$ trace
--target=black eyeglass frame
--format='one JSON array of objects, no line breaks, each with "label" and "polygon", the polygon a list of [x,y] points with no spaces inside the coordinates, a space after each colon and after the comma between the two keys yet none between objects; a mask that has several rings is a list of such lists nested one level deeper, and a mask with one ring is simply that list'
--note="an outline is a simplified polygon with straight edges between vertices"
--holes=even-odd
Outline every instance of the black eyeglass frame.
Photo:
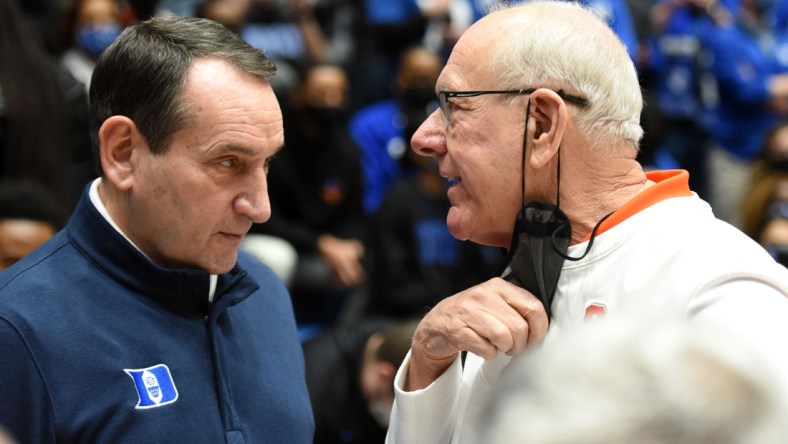
[{"label": "black eyeglass frame", "polygon": [[[536,91],[538,88],[527,88],[529,89],[509,90],[489,90],[467,91],[441,91],[438,95],[440,109],[447,126],[451,123],[451,111],[449,99],[453,98],[472,97],[494,94],[530,94]],[[590,104],[590,100],[578,96],[567,94],[562,90],[559,90],[555,93],[565,101],[582,106],[586,106]]]}]

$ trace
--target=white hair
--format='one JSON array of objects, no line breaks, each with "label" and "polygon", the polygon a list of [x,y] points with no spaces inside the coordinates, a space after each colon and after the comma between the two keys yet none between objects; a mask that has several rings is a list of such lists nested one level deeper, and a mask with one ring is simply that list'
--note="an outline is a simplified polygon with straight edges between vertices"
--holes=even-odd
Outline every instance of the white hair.
[{"label": "white hair", "polygon": [[501,43],[497,52],[493,55],[490,68],[505,88],[544,87],[582,97],[590,101],[590,105],[580,107],[570,104],[580,132],[591,146],[608,144],[623,140],[630,142],[636,149],[643,135],[640,119],[643,103],[637,72],[625,46],[609,27],[592,11],[574,2],[543,0],[537,0],[519,4],[502,3],[493,6],[491,13],[517,7],[536,15],[516,33],[516,37]]},{"label": "white hair", "polygon": [[722,326],[677,319],[671,320],[632,317],[604,320],[569,331],[543,347],[516,358],[510,363],[489,403],[483,443],[492,444],[511,444],[525,442],[532,444],[634,444],[767,444],[788,442],[785,418],[785,402],[779,398],[775,381],[779,380],[755,350]]}]

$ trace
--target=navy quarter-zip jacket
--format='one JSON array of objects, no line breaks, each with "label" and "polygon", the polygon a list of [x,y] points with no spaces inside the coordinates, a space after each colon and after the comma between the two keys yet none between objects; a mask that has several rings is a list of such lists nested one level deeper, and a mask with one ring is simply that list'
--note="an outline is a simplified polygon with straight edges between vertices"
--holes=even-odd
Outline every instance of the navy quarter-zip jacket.
[{"label": "navy quarter-zip jacket", "polygon": [[68,225],[38,250],[0,274],[0,423],[22,443],[305,443],[312,442],[313,420],[304,378],[304,363],[289,296],[280,279],[267,267],[241,252],[234,270],[219,276],[213,304],[208,304],[209,274],[203,270],[161,268],[151,262],[106,221],[91,202],[87,187]]}]

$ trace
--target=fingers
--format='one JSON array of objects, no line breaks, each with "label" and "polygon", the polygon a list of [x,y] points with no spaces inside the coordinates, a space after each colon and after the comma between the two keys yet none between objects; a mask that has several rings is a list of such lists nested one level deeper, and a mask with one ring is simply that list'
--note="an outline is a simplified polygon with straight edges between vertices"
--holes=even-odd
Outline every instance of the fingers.
[{"label": "fingers", "polygon": [[363,281],[364,275],[363,268],[358,259],[353,258],[349,258],[345,260],[338,260],[335,268],[337,277],[341,284],[345,286],[353,286],[357,285]]},{"label": "fingers", "polygon": [[[502,321],[493,314],[486,312],[481,312],[469,320],[469,328],[463,329],[462,331],[465,337],[463,342],[468,344],[467,349],[472,352],[488,360],[495,358],[499,352],[510,352],[518,341],[518,335],[513,332],[508,323]],[[525,343],[522,339],[520,342]]]},{"label": "fingers", "polygon": [[471,328],[467,327],[440,329],[431,324],[426,316],[415,332],[413,342],[414,350],[418,350],[425,359],[431,361],[441,361],[454,356],[461,351],[469,351],[486,358],[490,359],[497,355],[498,348]]},{"label": "fingers", "polygon": [[512,355],[519,354],[530,345],[540,342],[546,334],[548,323],[547,316],[541,302],[530,293],[499,278],[495,278],[442,301],[424,318],[414,338],[414,348],[419,347],[426,357],[441,359],[463,350],[472,352],[487,359],[491,359],[501,352]]},{"label": "fingers", "polygon": [[[512,321],[516,330],[515,334],[522,338],[526,339],[526,343],[519,343],[515,346],[512,354],[517,354],[523,351],[525,347],[541,342],[545,337],[549,324],[549,319],[542,303],[534,296],[529,292],[522,290],[524,293],[517,297],[504,297],[508,305],[517,312],[518,316],[516,321]],[[495,278],[499,283],[507,285],[512,285],[499,278]]]},{"label": "fingers", "polygon": [[361,259],[364,253],[364,249],[363,245],[360,241],[352,239],[348,240],[342,239],[329,235],[322,235],[318,242],[318,249],[332,268],[339,282],[344,286],[354,286],[360,284],[364,279],[364,271]]}]

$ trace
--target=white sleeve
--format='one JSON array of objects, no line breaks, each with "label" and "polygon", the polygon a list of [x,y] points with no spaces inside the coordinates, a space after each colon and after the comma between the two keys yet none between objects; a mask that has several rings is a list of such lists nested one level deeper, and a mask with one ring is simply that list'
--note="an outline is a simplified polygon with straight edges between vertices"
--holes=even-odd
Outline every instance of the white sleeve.
[{"label": "white sleeve", "polygon": [[457,409],[462,375],[462,366],[459,354],[456,360],[442,375],[426,388],[410,392],[404,391],[404,384],[408,371],[410,359],[409,351],[395,377],[394,383],[395,399],[386,441],[387,444],[406,444],[419,443],[446,444],[450,443],[456,420]]}]

